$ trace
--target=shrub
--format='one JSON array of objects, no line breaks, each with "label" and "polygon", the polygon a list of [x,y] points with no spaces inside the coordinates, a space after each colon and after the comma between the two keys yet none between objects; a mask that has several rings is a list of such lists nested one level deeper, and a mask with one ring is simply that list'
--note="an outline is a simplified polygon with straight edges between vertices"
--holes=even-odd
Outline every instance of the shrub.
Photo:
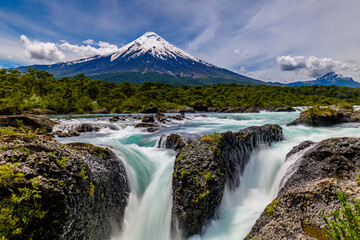
[{"label": "shrub", "polygon": [[340,210],[336,210],[331,212],[332,220],[329,220],[327,216],[323,216],[323,220],[324,220],[328,227],[324,229],[327,234],[327,238],[331,240],[356,240],[360,239],[360,203],[358,200],[357,202],[353,199],[348,203],[347,198],[343,193],[337,192],[337,195],[343,208]]}]

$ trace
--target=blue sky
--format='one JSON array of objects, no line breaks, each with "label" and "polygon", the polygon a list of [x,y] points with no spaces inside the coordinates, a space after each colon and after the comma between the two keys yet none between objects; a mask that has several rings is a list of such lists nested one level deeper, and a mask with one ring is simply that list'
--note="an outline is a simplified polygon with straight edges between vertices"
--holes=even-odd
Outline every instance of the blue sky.
[{"label": "blue sky", "polygon": [[125,1],[111,0],[0,0],[0,66],[5,68],[38,63],[46,64],[111,52],[132,41],[146,32],[153,31],[175,45],[196,57],[217,65],[261,80],[289,82],[316,78],[329,71],[336,71],[360,81],[360,0],[237,0],[154,0],[150,1],[140,0]]}]

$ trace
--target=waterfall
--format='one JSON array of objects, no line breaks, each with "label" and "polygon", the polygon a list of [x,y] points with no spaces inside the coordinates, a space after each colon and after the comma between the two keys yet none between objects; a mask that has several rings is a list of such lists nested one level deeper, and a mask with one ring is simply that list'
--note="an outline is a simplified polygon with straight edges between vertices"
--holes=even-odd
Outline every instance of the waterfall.
[{"label": "waterfall", "polygon": [[[296,118],[299,113],[268,113],[246,114],[223,114],[215,113],[206,118],[189,115],[189,119],[180,125],[166,127],[158,133],[147,133],[133,127],[135,120],[129,120],[122,122],[111,123],[107,120],[90,119],[68,120],[62,120],[63,125],[86,122],[108,126],[101,128],[100,132],[84,133],[75,138],[64,138],[58,140],[65,143],[75,141],[92,143],[98,145],[109,145],[116,149],[120,159],[124,162],[128,176],[131,191],[126,210],[124,223],[120,232],[115,232],[111,240],[170,240],[177,236],[170,236],[172,199],[172,177],[175,154],[173,150],[156,148],[155,146],[161,135],[173,133],[208,134],[216,132],[237,131],[249,126],[271,123],[279,124],[283,126]],[[308,140],[316,142],[327,138],[343,136],[354,137],[360,137],[360,128],[351,125],[328,128],[314,128],[301,126],[283,127],[286,139],[271,146],[264,146],[254,151],[242,174],[239,186],[231,191],[228,187],[223,196],[222,202],[217,212],[217,216],[205,230],[202,236],[193,236],[192,239],[241,239],[245,237],[264,209],[277,195],[281,181],[292,164],[302,153],[295,154],[284,163],[287,154],[293,147],[302,142]],[[116,126],[116,128],[110,127],[110,124]]]},{"label": "waterfall", "polygon": [[116,234],[112,239],[131,239],[135,240],[146,239],[152,239],[165,240],[170,239],[171,205],[172,194],[171,185],[172,174],[175,154],[169,150],[161,150],[154,148],[141,148],[136,145],[124,146],[126,145],[117,145],[118,152],[121,158],[126,159],[126,166],[130,181],[131,191],[127,207],[125,213],[123,228],[120,233]]}]

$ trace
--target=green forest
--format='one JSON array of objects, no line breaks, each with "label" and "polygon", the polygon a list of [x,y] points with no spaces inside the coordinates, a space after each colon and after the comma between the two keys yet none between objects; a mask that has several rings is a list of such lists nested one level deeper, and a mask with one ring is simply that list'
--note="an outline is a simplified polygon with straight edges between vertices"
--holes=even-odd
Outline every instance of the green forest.
[{"label": "green forest", "polygon": [[53,110],[59,113],[85,113],[99,109],[107,109],[112,112],[118,113],[141,112],[154,106],[163,111],[201,104],[221,109],[228,107],[250,107],[330,105],[341,103],[360,104],[360,88],[329,86],[317,86],[291,87],[256,85],[224,84],[217,84],[201,86],[190,86],[186,85],[176,86],[159,82],[145,82],[141,84],[132,84],[125,82],[118,84],[100,80],[93,80],[83,75],[78,75],[74,77],[65,77],[58,79],[48,72],[31,69],[22,73],[16,70],[0,69],[0,114],[18,114],[27,110],[37,108]]}]

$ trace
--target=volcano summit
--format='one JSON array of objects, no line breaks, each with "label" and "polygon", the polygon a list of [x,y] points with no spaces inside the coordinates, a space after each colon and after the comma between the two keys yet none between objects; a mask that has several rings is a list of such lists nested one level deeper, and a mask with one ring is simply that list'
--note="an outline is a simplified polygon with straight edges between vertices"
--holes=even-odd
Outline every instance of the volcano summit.
[{"label": "volcano summit", "polygon": [[[85,74],[89,76],[113,73],[138,72],[139,73],[153,73],[153,72],[181,77],[202,78],[216,78],[233,79],[240,83],[263,84],[263,82],[246,77],[223,68],[218,67],[194,57],[173,45],[153,32],[147,32],[139,38],[112,53],[104,55],[99,55],[74,61],[62,62],[50,65],[32,65],[31,67],[41,70],[45,70],[53,74],[58,77],[69,76],[73,76],[79,74]],[[18,70],[23,71],[29,67],[18,67]]]}]

